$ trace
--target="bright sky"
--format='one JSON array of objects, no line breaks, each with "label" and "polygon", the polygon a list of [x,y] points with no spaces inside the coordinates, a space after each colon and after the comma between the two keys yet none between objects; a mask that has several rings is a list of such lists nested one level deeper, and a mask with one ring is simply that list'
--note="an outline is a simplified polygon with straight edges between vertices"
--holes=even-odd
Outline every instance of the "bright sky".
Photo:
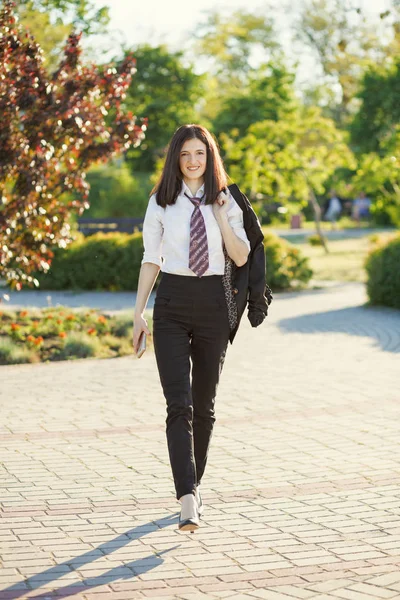
[{"label": "bright sky", "polygon": [[133,44],[147,42],[162,42],[172,46],[177,45],[187,39],[191,31],[195,29],[197,24],[205,20],[205,16],[208,11],[215,9],[219,11],[232,10],[246,6],[250,10],[265,7],[265,2],[258,0],[158,0],[93,0],[94,4],[98,6],[108,5],[111,18],[111,28],[122,31],[125,41]]},{"label": "bright sky", "polygon": [[[163,42],[173,47],[188,40],[189,33],[195,29],[197,24],[204,21],[208,11],[215,10],[222,12],[228,12],[240,8],[250,11],[262,11],[268,15],[268,3],[261,0],[105,0],[92,0],[98,6],[108,5],[110,7],[111,27],[114,31],[119,31],[120,35],[113,35],[116,44],[123,38],[129,46],[145,42],[156,43]],[[389,8],[390,0],[359,0],[360,5],[369,11],[377,13]],[[288,17],[285,18],[282,8],[279,18],[279,24],[285,30],[288,26]],[[284,7],[285,2],[274,2],[270,4],[280,7]],[[290,8],[290,13],[293,14],[293,0],[286,3]]]},{"label": "bright sky", "polygon": [[[109,32],[106,38],[99,36],[94,44],[93,37],[90,44],[107,52],[102,56],[106,61],[117,57],[122,44],[129,48],[141,43],[159,44],[164,43],[174,50],[189,46],[191,32],[195,31],[198,24],[206,21],[208,12],[215,10],[228,15],[233,11],[239,9],[273,16],[279,32],[280,40],[288,57],[294,62],[298,62],[298,83],[307,82],[311,78],[318,77],[315,61],[310,52],[303,48],[301,56],[297,47],[293,47],[291,25],[296,14],[296,3],[292,0],[269,0],[209,0],[92,0],[97,7],[108,6],[111,20]],[[390,8],[391,0],[358,0],[359,6],[374,16]],[[203,59],[194,60],[194,67],[196,72],[205,72],[208,63]],[[268,5],[273,6],[272,12]]]}]

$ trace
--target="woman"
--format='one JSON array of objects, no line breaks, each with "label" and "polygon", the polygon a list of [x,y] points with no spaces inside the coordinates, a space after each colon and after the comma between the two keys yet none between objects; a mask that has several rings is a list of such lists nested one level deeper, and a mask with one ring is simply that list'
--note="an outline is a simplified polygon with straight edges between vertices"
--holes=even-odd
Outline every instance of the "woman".
[{"label": "woman", "polygon": [[238,267],[246,263],[250,247],[243,225],[243,214],[227,188],[227,177],[216,143],[211,135],[204,127],[197,125],[184,125],[176,131],[169,145],[164,168],[158,183],[152,191],[143,226],[144,254],[139,279],[134,322],[133,345],[137,353],[142,332],[150,333],[143,314],[160,268],[163,273],[155,301],[153,317],[153,332],[155,353],[160,379],[167,405],[166,425],[168,448],[177,497],[181,504],[179,529],[193,531],[199,526],[199,514],[203,511],[199,487],[204,471],[214,423],[214,403],[219,377],[223,364],[231,327],[223,285],[226,254]]}]

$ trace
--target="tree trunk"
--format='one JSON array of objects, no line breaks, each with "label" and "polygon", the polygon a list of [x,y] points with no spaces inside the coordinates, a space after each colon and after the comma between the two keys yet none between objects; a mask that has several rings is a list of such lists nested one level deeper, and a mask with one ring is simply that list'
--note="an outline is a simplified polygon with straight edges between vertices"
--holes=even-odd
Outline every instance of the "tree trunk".
[{"label": "tree trunk", "polygon": [[326,239],[322,232],[321,225],[321,209],[316,197],[311,187],[309,187],[310,199],[314,212],[316,230],[319,237],[326,253],[330,253],[328,248]]}]

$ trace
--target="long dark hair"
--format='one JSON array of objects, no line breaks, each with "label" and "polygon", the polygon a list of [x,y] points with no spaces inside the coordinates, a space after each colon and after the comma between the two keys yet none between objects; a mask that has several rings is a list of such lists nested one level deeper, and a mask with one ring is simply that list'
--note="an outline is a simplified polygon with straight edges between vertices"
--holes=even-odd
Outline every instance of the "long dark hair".
[{"label": "long dark hair", "polygon": [[159,180],[152,190],[151,194],[157,193],[157,204],[165,208],[168,205],[174,204],[181,190],[183,177],[179,164],[180,158],[180,153],[183,145],[187,140],[194,139],[198,139],[206,145],[206,170],[204,174],[204,182],[205,200],[206,204],[211,204],[215,202],[219,194],[227,185],[227,177],[219,151],[217,143],[209,131],[201,125],[189,124],[180,127],[176,130],[170,142],[163,170]]}]

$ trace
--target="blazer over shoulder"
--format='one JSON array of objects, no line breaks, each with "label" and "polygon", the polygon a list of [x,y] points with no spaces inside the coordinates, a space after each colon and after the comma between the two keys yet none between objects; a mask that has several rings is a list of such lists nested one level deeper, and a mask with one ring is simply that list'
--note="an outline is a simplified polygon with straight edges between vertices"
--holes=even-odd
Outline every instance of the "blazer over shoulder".
[{"label": "blazer over shoulder", "polygon": [[236,184],[228,185],[231,193],[243,212],[243,222],[245,231],[250,244],[250,251],[247,262],[243,266],[235,268],[234,281],[234,292],[238,310],[238,322],[235,328],[231,333],[230,338],[231,344],[236,335],[241,319],[247,305],[248,308],[248,318],[253,327],[259,326],[264,320],[268,312],[268,307],[272,300],[272,292],[266,282],[266,268],[265,253],[263,241],[264,237],[260,223],[246,195],[242,193]]}]

